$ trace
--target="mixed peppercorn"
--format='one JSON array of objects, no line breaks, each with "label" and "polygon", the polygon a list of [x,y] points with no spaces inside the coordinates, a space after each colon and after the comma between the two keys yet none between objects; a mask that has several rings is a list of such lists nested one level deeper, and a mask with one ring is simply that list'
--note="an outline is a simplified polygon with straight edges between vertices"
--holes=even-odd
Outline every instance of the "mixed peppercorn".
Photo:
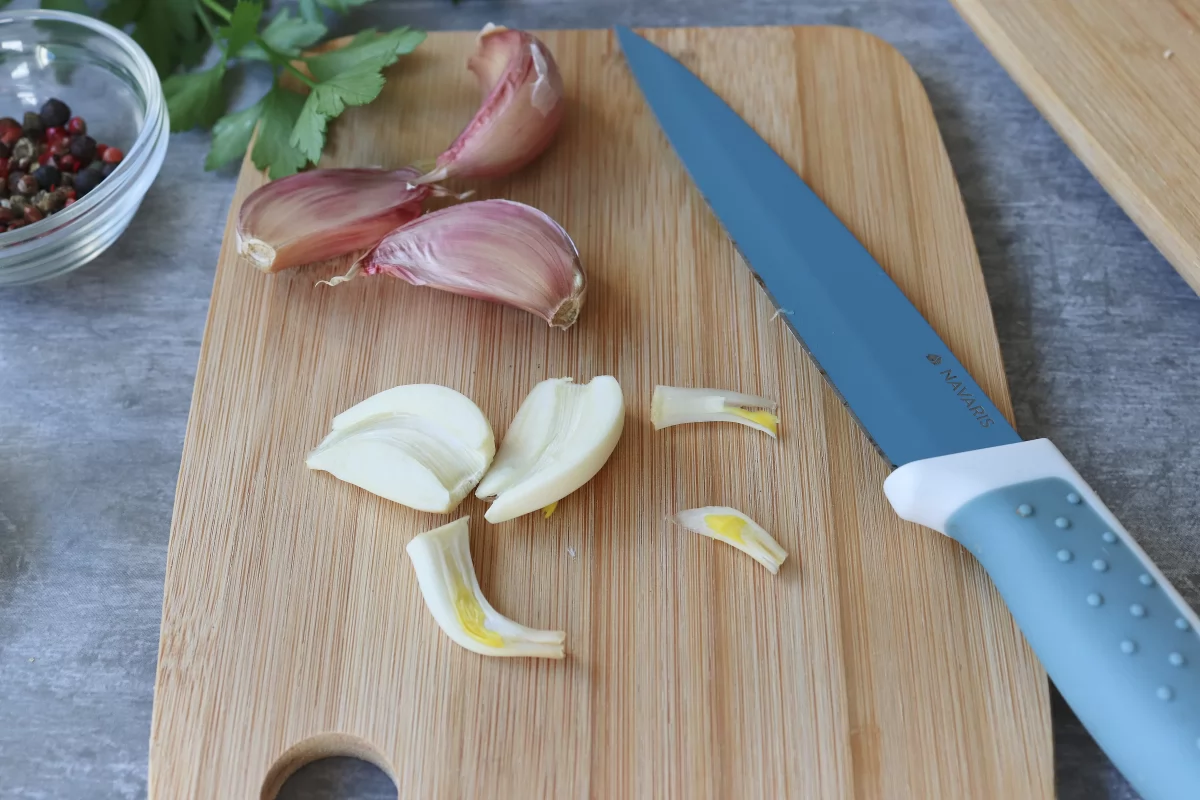
[{"label": "mixed peppercorn", "polygon": [[69,107],[59,99],[49,99],[38,112],[26,112],[22,123],[10,117],[0,118],[0,233],[14,230],[38,221],[69,206],[98,186],[101,181],[114,171],[125,155],[120,149],[100,143],[88,135],[87,124],[82,117],[72,116]]}]

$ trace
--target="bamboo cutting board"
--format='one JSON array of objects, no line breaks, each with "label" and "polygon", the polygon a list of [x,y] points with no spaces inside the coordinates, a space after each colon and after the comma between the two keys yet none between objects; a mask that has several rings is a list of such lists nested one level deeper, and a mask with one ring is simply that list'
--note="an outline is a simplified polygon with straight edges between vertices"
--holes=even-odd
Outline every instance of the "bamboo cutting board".
[{"label": "bamboo cutting board", "polygon": [[[315,289],[315,279],[346,269],[342,262],[267,277],[238,262],[230,233],[223,244],[186,440],[170,543],[150,759],[150,798],[272,798],[289,773],[316,757],[348,753],[374,761],[393,777],[403,798],[1050,798],[1052,771],[1046,679],[982,571],[955,542],[897,520],[882,495],[886,467],[784,326],[687,178],[645,106],[608,31],[545,33],[561,65],[571,107],[553,150],[520,175],[477,189],[544,208],[574,235],[589,273],[589,303],[576,327],[563,333],[524,313],[380,278]],[[830,27],[651,31],[734,105],[806,178],[877,256],[1006,412],[1009,399],[984,287],[956,183],[919,81],[895,50],[863,33]],[[502,435],[527,391],[545,377],[616,375],[629,405],[623,438],[606,468],[545,521],[539,514],[491,527],[473,497],[464,503],[480,583],[498,610],[529,626],[566,630],[568,658],[561,662],[481,658],[450,643],[425,609],[404,548],[411,537],[449,519],[408,510],[302,466],[334,414],[379,390],[410,382],[440,382],[472,396]],[[472,34],[437,34],[397,68],[383,98],[338,124],[330,163],[396,166],[440,151],[474,112],[478,95],[464,65]],[[778,442],[736,425],[689,426],[653,433],[648,408],[654,383],[734,388],[780,399],[783,434]],[[665,525],[668,513],[708,504],[739,506],[769,529],[791,555],[776,578],[736,550]],[[233,209],[263,178],[244,167]]]},{"label": "bamboo cutting board", "polygon": [[1110,194],[1196,291],[1200,291],[1200,115],[1200,0],[1088,0],[951,0],[982,41]]}]

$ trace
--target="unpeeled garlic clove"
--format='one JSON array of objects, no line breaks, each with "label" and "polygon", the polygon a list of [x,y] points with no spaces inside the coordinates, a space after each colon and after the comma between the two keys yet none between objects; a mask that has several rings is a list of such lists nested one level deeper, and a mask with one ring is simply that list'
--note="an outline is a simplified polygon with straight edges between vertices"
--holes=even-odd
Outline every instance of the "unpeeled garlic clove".
[{"label": "unpeeled garlic clove", "polygon": [[528,164],[548,147],[563,119],[565,105],[563,83],[555,60],[543,42],[527,32],[488,24],[478,36],[476,53],[468,61],[468,67],[477,77],[484,99],[474,118],[445,152],[439,156],[432,171],[417,179],[417,183],[439,182],[451,178],[492,178],[509,174]]},{"label": "unpeeled garlic clove", "polygon": [[548,507],[585,484],[601,469],[614,450],[623,429],[625,408],[620,386],[612,376],[598,376],[586,385],[575,385],[570,378],[550,379],[537,384],[522,403],[502,443],[493,465],[478,486],[476,497],[495,498],[485,515],[487,522],[498,523]]},{"label": "unpeeled garlic clove", "polygon": [[305,463],[310,469],[328,471],[336,477],[385,498],[418,510],[439,513],[451,512],[481,479],[495,455],[495,441],[490,424],[476,405],[462,394],[443,386],[431,384],[403,385],[374,395],[334,418],[331,432],[310,454]]},{"label": "unpeeled garlic clove", "polygon": [[541,317],[552,326],[566,329],[576,321],[586,295],[586,279],[574,244],[564,229],[539,209],[512,201],[495,199],[463,203],[424,215],[392,232],[344,276],[328,281],[332,286],[350,279],[357,273],[391,275],[418,286],[428,286],[453,293],[514,306]]},{"label": "unpeeled garlic clove", "polygon": [[671,521],[691,531],[731,545],[754,558],[775,575],[788,555],[768,532],[742,512],[730,507],[703,507],[680,512],[670,519]]},{"label": "unpeeled garlic clove", "polygon": [[779,419],[774,411],[777,406],[775,402],[762,397],[710,388],[684,388],[659,385],[655,387],[652,398],[651,419],[653,427],[658,430],[680,424],[721,421],[733,422],[754,428],[776,438]]},{"label": "unpeeled garlic clove", "polygon": [[406,550],[413,564],[424,601],[440,628],[456,643],[470,651],[486,656],[564,658],[565,632],[532,629],[517,623],[497,612],[483,595],[475,573],[469,547],[468,518],[463,518],[417,536],[407,546]]},{"label": "unpeeled garlic clove", "polygon": [[411,167],[393,171],[374,169],[316,169],[273,181],[256,190],[244,200],[239,211],[236,233],[238,252],[263,272],[273,272],[370,248],[391,231],[419,216],[422,204],[434,191],[433,187],[412,185],[419,172]]}]

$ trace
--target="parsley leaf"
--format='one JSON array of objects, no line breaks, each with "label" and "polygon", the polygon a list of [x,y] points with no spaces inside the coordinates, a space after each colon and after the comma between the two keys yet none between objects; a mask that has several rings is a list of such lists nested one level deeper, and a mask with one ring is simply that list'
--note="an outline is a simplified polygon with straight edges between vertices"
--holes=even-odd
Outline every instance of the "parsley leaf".
[{"label": "parsley leaf", "polygon": [[268,45],[277,50],[292,56],[299,56],[301,49],[313,45],[326,35],[328,28],[323,24],[306,20],[300,17],[292,17],[289,10],[285,8],[279,12],[275,16],[262,32],[261,36]]},{"label": "parsley leaf", "polygon": [[323,21],[323,15],[321,9],[317,4],[316,0],[299,0],[298,9],[301,17],[307,21],[319,23]]},{"label": "parsley leaf", "polygon": [[137,20],[142,13],[146,0],[112,0],[101,14],[101,18],[115,27],[124,28]]},{"label": "parsley leaf", "polygon": [[403,27],[385,34],[360,34],[343,48],[306,59],[306,63],[315,78],[321,81],[327,80],[366,61],[373,61],[382,58],[381,69],[394,63],[400,55],[412,52],[425,38],[425,32]]},{"label": "parsley leaf", "polygon": [[249,0],[238,0],[228,24],[219,28],[217,34],[226,40],[226,53],[231,56],[235,55],[254,40],[257,36],[258,26],[262,16],[263,9],[260,3]]},{"label": "parsley leaf", "polygon": [[208,128],[221,116],[226,104],[223,88],[223,80],[226,70],[224,60],[213,67],[199,72],[174,74],[163,83],[163,92],[166,97],[172,131],[183,131],[198,127]]},{"label": "parsley leaf", "polygon": [[247,108],[223,117],[214,123],[211,147],[205,161],[205,170],[218,169],[244,156],[263,110],[264,99]]},{"label": "parsley leaf", "polygon": [[365,5],[373,0],[316,0],[317,3],[339,14],[343,14],[349,11],[352,7]]},{"label": "parsley leaf", "polygon": [[290,144],[289,140],[305,102],[302,96],[276,86],[262,100],[261,124],[251,155],[256,168],[269,170],[268,174],[271,180],[296,173],[307,164],[309,159]]},{"label": "parsley leaf", "polygon": [[136,9],[132,37],[147,53],[160,76],[168,76],[181,64],[184,53],[195,51],[188,46],[205,36],[199,24],[193,0],[143,0],[139,3],[118,3],[113,5],[128,5],[130,10]]},{"label": "parsley leaf", "polygon": [[381,72],[385,58],[376,57],[319,84],[311,90],[290,138],[290,143],[313,162],[318,161],[324,148],[327,120],[338,117],[348,106],[368,104],[379,95],[385,82]]},{"label": "parsley leaf", "polygon": [[[407,28],[381,33],[371,29],[360,32],[342,49],[305,57],[303,52],[328,36],[327,19],[365,5],[373,0],[297,0],[293,3],[270,4],[267,0],[40,0],[42,7],[93,14],[130,34],[144,49],[161,77],[173,131],[212,127],[212,145],[204,163],[209,170],[229,164],[251,148],[250,159],[273,178],[292,174],[319,160],[325,145],[328,122],[342,114],[347,107],[366,104],[378,97],[385,85],[384,70],[423,41],[425,33]],[[227,115],[226,72],[249,62],[265,62],[273,78],[272,89],[251,106]],[[293,91],[281,77],[289,72],[297,87],[302,81],[308,87]],[[212,61],[214,44],[219,51],[216,65]],[[264,9],[278,8],[268,20]],[[0,8],[10,5],[11,0],[0,0]]]}]

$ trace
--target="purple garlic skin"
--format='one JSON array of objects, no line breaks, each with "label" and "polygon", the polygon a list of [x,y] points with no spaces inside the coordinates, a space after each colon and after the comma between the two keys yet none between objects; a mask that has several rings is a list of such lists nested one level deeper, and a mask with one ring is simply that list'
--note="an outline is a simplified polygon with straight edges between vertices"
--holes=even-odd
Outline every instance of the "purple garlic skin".
[{"label": "purple garlic skin", "polygon": [[394,230],[366,255],[361,271],[366,274],[388,274],[418,286],[428,286],[457,294],[516,307],[541,317],[551,326],[566,329],[576,321],[586,296],[586,279],[577,250],[569,235],[557,222],[536,208],[512,201],[495,199],[463,203],[427,214]]},{"label": "purple garlic skin", "polygon": [[477,77],[484,99],[475,116],[448,149],[437,158],[435,168],[415,181],[420,184],[438,182],[452,178],[479,179],[501,177],[519,170],[534,160],[549,146],[562,122],[565,109],[563,81],[554,58],[545,44],[528,32],[489,25],[479,33],[476,52],[469,58],[467,66]]}]

